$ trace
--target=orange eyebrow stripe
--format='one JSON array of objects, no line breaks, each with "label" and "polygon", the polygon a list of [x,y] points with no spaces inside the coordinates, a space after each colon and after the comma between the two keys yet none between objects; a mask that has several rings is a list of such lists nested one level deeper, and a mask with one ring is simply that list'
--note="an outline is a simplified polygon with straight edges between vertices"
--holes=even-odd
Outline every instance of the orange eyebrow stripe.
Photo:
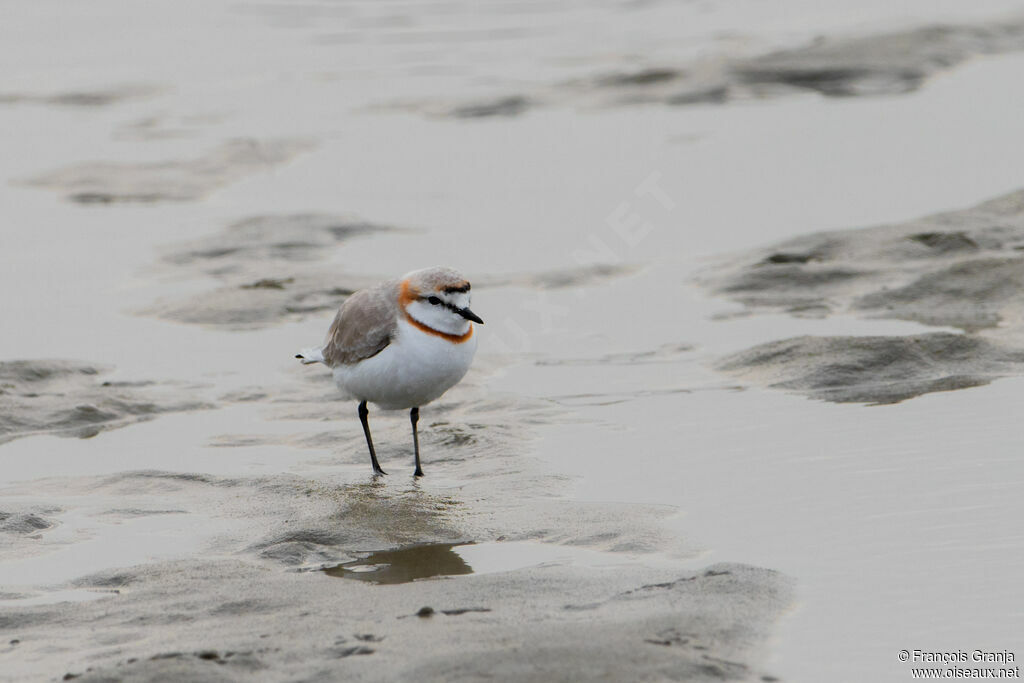
[{"label": "orange eyebrow stripe", "polygon": [[439,331],[426,325],[415,319],[407,312],[403,310],[406,320],[415,327],[423,332],[437,336],[455,344],[459,344],[464,342],[471,338],[474,332],[474,327],[471,322],[467,332],[461,335],[455,335]]}]

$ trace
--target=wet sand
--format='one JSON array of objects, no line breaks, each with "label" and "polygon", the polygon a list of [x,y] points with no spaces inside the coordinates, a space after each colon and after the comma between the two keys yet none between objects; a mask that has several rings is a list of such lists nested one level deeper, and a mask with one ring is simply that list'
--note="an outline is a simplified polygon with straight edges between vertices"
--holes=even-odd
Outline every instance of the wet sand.
[{"label": "wet sand", "polygon": [[[164,6],[145,16],[105,3],[84,10],[27,8],[1,49],[23,67],[0,86],[0,128],[6,132],[0,200],[8,209],[0,282],[7,326],[0,340],[0,676],[6,680],[396,680],[823,680],[905,680],[900,647],[1012,649],[1023,627],[1015,569],[1023,559],[1014,393],[1021,387],[1017,268],[1023,160],[1006,150],[1022,134],[1015,82],[1024,66],[1012,3],[940,7],[921,1],[895,15],[886,3],[824,4],[787,18],[748,4],[509,8],[504,12],[315,6],[302,15],[282,4]],[[294,365],[294,350],[319,340],[333,310],[353,289],[435,261],[458,266],[474,280],[474,306],[485,319],[477,363],[462,385],[422,412],[425,479],[414,483],[406,416],[376,412],[373,426],[388,479],[372,480],[354,407],[336,400],[327,373]],[[691,96],[696,73],[728,78],[724,96]],[[80,57],[72,70],[51,63],[60,26],[74,26],[60,49]],[[185,55],[171,47],[184,34],[195,38]]]}]

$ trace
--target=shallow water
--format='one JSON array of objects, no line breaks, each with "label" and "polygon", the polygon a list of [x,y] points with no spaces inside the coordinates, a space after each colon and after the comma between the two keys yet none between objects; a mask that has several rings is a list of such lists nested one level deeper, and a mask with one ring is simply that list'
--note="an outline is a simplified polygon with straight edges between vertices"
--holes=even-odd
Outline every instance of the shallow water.
[{"label": "shallow water", "polygon": [[[491,542],[486,543],[428,544],[407,546],[399,549],[370,552],[360,559],[323,569],[329,576],[365,581],[377,584],[394,584],[438,577],[509,572],[531,567],[562,565],[621,569],[630,565],[651,564],[652,558],[622,553],[601,552],[579,547],[528,542]],[[666,566],[671,563],[662,559],[661,564]]]},{"label": "shallow water", "polygon": [[322,570],[330,576],[366,581],[377,584],[394,584],[441,576],[454,576],[474,573],[472,569],[454,549],[465,544],[429,544],[418,545],[391,551],[376,551],[360,559]]},{"label": "shallow water", "polygon": [[[391,628],[373,604],[410,616],[423,605],[464,612],[467,638],[519,611],[491,597],[533,588],[535,613],[564,631],[565,605],[589,606],[617,625],[625,595],[716,562],[743,562],[780,571],[795,582],[796,599],[751,569],[748,613],[711,589],[708,612],[735,616],[766,649],[715,641],[714,652],[756,673],[791,680],[903,680],[900,647],[1010,649],[1024,625],[1015,571],[1023,559],[1014,400],[1022,380],[985,376],[995,382],[874,408],[811,401],[714,369],[727,355],[792,337],[902,336],[955,330],[849,312],[820,318],[753,312],[700,288],[700,277],[742,251],[811,232],[906,221],[1020,189],[1024,158],[1006,151],[1022,135],[1019,54],[970,59],[903,95],[834,99],[792,92],[716,106],[596,105],[569,97],[537,108],[504,107],[505,116],[446,118],[433,111],[665,64],[680,68],[804,45],[814,34],[885,33],[932,21],[989,22],[1017,3],[806,3],[793,1],[782,11],[756,2],[526,5],[491,8],[313,4],[302,14],[278,4],[167,6],[144,17],[112,3],[53,11],[32,5],[10,18],[0,49],[21,67],[0,84],[0,129],[5,131],[0,203],[10,208],[0,253],[0,295],[8,325],[0,339],[0,361],[61,358],[108,374],[59,380],[43,393],[6,379],[0,401],[18,421],[1,450],[0,509],[4,514],[0,615],[24,635],[14,676],[59,676],[68,671],[194,646],[170,621],[203,611],[171,595],[195,593],[233,649],[256,651],[235,629],[243,619],[298,620],[287,604],[248,602],[244,588],[266,580],[301,609],[317,612],[304,590],[362,600],[375,634]],[[293,351],[321,339],[333,307],[354,288],[433,262],[452,262],[474,280],[474,307],[487,320],[476,365],[464,383],[422,414],[425,480],[415,483],[406,417],[374,413],[374,434],[388,479],[371,480],[354,407],[334,401],[327,374],[293,366]],[[102,643],[81,622],[103,618],[89,606],[59,614],[54,603],[88,598],[125,619],[165,620],[167,643],[137,642],[111,625]],[[388,650],[349,635],[307,654],[311,663],[357,648]],[[668,622],[637,641],[672,644],[641,662],[679,652],[683,639]],[[63,52],[80,56],[72,69],[54,63],[53,28],[68,25]],[[69,412],[74,425],[39,419],[38,399]],[[326,566],[365,580],[312,587]],[[264,159],[259,145],[276,140],[301,141]],[[63,627],[69,648],[55,653],[46,640]],[[169,38],[185,32],[197,37],[184,55]],[[658,613],[654,600],[637,608],[637,624]],[[985,338],[1006,342],[1006,324]],[[256,155],[226,153],[236,143]]]}]

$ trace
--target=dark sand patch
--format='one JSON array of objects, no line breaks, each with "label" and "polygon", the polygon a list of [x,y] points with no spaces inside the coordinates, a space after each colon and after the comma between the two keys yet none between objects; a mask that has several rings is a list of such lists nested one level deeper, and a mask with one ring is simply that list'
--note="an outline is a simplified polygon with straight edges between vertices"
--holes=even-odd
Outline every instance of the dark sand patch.
[{"label": "dark sand patch", "polygon": [[726,261],[701,280],[714,292],[744,304],[749,308],[818,316],[850,312],[976,331],[997,326],[1002,320],[1011,325],[1024,300],[1024,191],[1017,191],[966,209],[940,213],[899,224],[812,234],[741,254]]},{"label": "dark sand patch", "polygon": [[477,101],[466,101],[454,105],[439,102],[400,105],[431,115],[464,118],[506,117],[519,115],[537,106],[566,104],[600,106],[615,106],[645,103],[658,103],[673,106],[720,103],[755,98],[770,98],[811,91],[829,97],[896,95],[914,91],[935,74],[954,67],[975,56],[1024,50],[1024,20],[1015,20],[973,25],[936,25],[877,35],[822,37],[805,46],[744,59],[708,59],[689,65],[658,64],[595,76],[541,88],[537,92],[496,95]]},{"label": "dark sand patch", "polygon": [[180,245],[165,255],[165,262],[179,266],[190,267],[212,275],[225,275],[248,271],[255,264],[305,262],[323,260],[331,249],[354,237],[394,229],[387,226],[370,222],[357,216],[316,213],[299,213],[251,216],[231,223],[222,232],[207,238]]},{"label": "dark sand patch", "polygon": [[166,91],[164,87],[142,84],[134,84],[95,89],[74,90],[44,94],[12,93],[0,92],[0,104],[35,104],[72,107],[100,107],[113,105],[126,101],[152,98]]},{"label": "dark sand patch", "polygon": [[892,403],[925,393],[978,386],[999,377],[1024,373],[1024,322],[1019,313],[1024,303],[1024,191],[1017,191],[967,209],[936,214],[900,224],[813,234],[742,254],[726,262],[704,277],[702,282],[716,293],[744,304],[750,313],[763,310],[818,317],[841,313],[906,320],[928,325],[961,328],[965,335],[934,334],[905,337],[803,337],[764,344],[724,359],[719,368],[745,378],[836,402]]},{"label": "dark sand patch", "polygon": [[71,585],[80,588],[120,589],[130,585],[136,580],[137,575],[129,570],[111,570],[81,577],[73,581]]},{"label": "dark sand patch", "polygon": [[799,392],[818,399],[841,403],[858,402],[877,404],[894,403],[928,393],[980,386],[1002,376],[1024,372],[1024,350],[1007,349],[977,337],[945,333],[934,333],[905,337],[884,336],[862,337],[824,337],[804,336],[763,344],[722,359],[717,368],[740,378],[775,388]]},{"label": "dark sand patch", "polygon": [[995,327],[1003,320],[1014,318],[1024,300],[1024,258],[1015,256],[1008,258],[982,258],[956,263],[934,271],[924,273],[905,286],[869,293],[855,301],[855,309],[886,317],[917,321],[929,325],[958,327],[970,332]]},{"label": "dark sand patch", "polygon": [[0,534],[7,534],[25,536],[36,534],[54,527],[58,523],[50,516],[58,514],[61,510],[54,508],[7,511],[0,510]]},{"label": "dark sand patch", "polygon": [[154,386],[127,386],[122,383],[102,382],[98,376],[110,369],[84,362],[61,360],[20,360],[0,362],[0,444],[24,436],[43,433],[80,438],[92,437],[102,431],[150,419],[160,414],[209,407],[204,403],[167,397]]},{"label": "dark sand patch", "polygon": [[293,139],[268,140],[238,139],[226,143],[197,158],[147,163],[88,162],[76,164],[50,172],[29,180],[27,184],[53,189],[66,195],[68,199],[82,204],[151,203],[170,201],[193,201],[201,199],[215,190],[249,175],[283,164],[296,156],[313,148],[309,140]]},{"label": "dark sand patch", "polygon": [[[50,531],[61,525],[60,518],[66,511],[58,506],[41,502],[27,503],[17,500],[8,498],[0,500],[0,559],[9,560],[28,557],[40,551],[52,537]],[[4,586],[0,576],[0,588],[17,588],[10,585]],[[2,599],[17,600],[18,595]],[[20,597],[31,597],[30,593]]]},{"label": "dark sand patch", "polygon": [[732,67],[731,71],[742,82],[753,87],[778,85],[815,91],[827,96],[847,96],[900,94],[914,91],[931,75],[953,67],[974,56],[1024,50],[1024,22],[1018,19],[1010,22],[960,26],[939,25],[874,36],[823,40],[804,48],[773,53]]}]

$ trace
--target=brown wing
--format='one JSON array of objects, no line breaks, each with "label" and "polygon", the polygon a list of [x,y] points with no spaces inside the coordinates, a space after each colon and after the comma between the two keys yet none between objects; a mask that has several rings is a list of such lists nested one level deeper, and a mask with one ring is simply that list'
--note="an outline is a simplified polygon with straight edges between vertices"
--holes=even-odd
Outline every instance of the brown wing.
[{"label": "brown wing", "polygon": [[345,364],[353,364],[377,354],[389,345],[397,330],[396,308],[397,304],[397,292],[395,284],[354,292],[340,307],[330,328],[323,349],[323,354],[326,364],[330,367]]}]

